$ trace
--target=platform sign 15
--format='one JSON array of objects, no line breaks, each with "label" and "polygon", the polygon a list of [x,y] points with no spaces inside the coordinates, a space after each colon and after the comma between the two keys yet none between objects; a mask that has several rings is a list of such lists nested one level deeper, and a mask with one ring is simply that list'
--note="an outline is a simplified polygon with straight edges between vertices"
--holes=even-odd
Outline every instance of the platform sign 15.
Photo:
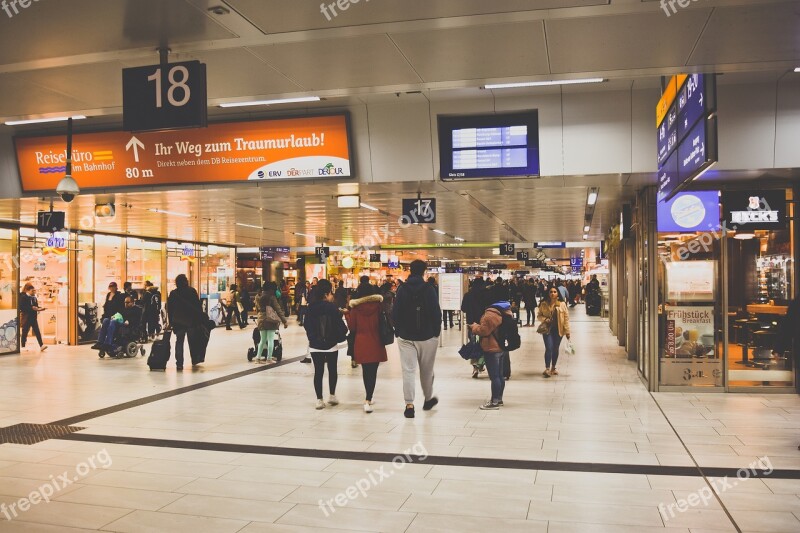
[{"label": "platform sign 15", "polygon": [[518,251],[520,252],[516,252],[517,258],[517,260],[522,261],[527,261],[529,258],[529,252],[527,251]]},{"label": "platform sign 15", "polygon": [[403,221],[408,224],[431,223],[436,223],[436,198],[413,198],[402,200]]},{"label": "platform sign 15", "polygon": [[148,131],[203,127],[207,126],[207,88],[206,65],[196,60],[177,63],[123,69],[123,129],[127,131]]}]

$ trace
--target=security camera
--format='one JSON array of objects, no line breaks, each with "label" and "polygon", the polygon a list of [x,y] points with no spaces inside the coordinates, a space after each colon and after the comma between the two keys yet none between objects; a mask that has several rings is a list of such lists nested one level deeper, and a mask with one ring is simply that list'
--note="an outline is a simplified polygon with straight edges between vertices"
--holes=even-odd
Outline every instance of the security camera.
[{"label": "security camera", "polygon": [[73,201],[76,196],[80,194],[80,190],[78,185],[71,175],[66,175],[59,183],[56,189],[56,191],[63,201],[69,203]]}]

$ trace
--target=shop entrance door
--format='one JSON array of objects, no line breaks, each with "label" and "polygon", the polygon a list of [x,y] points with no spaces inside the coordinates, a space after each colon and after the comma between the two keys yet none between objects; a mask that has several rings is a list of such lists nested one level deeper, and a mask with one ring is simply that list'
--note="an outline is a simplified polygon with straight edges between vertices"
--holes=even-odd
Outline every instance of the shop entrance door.
[{"label": "shop entrance door", "polygon": [[36,289],[39,306],[46,309],[38,313],[38,324],[45,344],[68,343],[68,235],[64,233],[45,234],[23,227],[20,231],[20,284],[22,288],[29,283]]}]

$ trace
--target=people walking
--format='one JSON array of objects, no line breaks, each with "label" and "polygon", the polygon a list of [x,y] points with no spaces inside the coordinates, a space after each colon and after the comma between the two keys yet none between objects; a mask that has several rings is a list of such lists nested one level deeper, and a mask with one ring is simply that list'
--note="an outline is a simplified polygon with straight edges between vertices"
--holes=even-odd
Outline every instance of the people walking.
[{"label": "people walking", "polygon": [[554,375],[558,375],[557,366],[560,345],[564,336],[570,338],[569,314],[565,302],[560,297],[558,288],[554,286],[549,289],[548,298],[543,299],[539,305],[538,316],[540,323],[537,332],[542,334],[545,346],[545,360],[546,366],[543,376],[548,378]]},{"label": "people walking", "polygon": [[307,284],[299,281],[295,286],[294,298],[297,309],[297,317],[299,326],[303,326],[303,322],[308,303],[308,293]]},{"label": "people walking", "polygon": [[423,260],[414,260],[410,266],[410,277],[398,290],[393,310],[393,319],[396,329],[403,373],[403,386],[406,405],[404,415],[407,419],[415,416],[414,402],[416,389],[415,382],[417,367],[419,367],[420,380],[425,399],[422,410],[430,410],[438,403],[438,399],[434,394],[434,367],[441,328],[441,311],[436,291],[432,284],[425,282],[423,278],[427,265]]},{"label": "people walking", "polygon": [[503,397],[505,382],[503,374],[504,356],[505,351],[500,344],[498,331],[503,321],[503,314],[513,318],[510,302],[496,302],[486,309],[480,319],[480,323],[470,323],[472,333],[479,336],[481,348],[483,350],[487,368],[491,382],[491,399],[480,406],[480,410],[498,410],[503,404]]},{"label": "people walking", "polygon": [[[260,339],[257,349],[254,361],[260,363],[273,364],[275,361],[273,357],[273,352],[276,332],[282,323],[285,329],[288,327],[288,322],[279,301],[276,296],[277,286],[276,282],[267,282],[263,287],[260,295],[257,300],[258,314],[257,327],[259,331]],[[267,357],[263,356],[265,347],[267,351]]]},{"label": "people walking", "polygon": [[350,310],[346,316],[351,335],[354,335],[354,344],[353,349],[354,361],[361,365],[363,381],[365,390],[364,412],[369,413],[373,412],[373,396],[375,388],[379,363],[387,361],[387,352],[381,338],[380,329],[381,316],[384,312],[382,303],[385,298],[368,287],[359,287],[349,304]]},{"label": "people walking", "polygon": [[534,280],[531,279],[524,283],[522,290],[522,298],[526,311],[526,322],[525,326],[529,327],[533,321],[535,324],[537,302],[536,301],[536,292],[537,288]]},{"label": "people walking", "polygon": [[161,327],[159,322],[162,308],[162,296],[160,291],[154,285],[151,281],[147,280],[145,283],[145,290],[142,297],[143,307],[143,317],[145,334],[152,340],[160,331]]},{"label": "people walking", "polygon": [[326,405],[323,399],[323,381],[326,365],[329,377],[329,399],[327,404],[331,406],[339,405],[335,394],[338,377],[337,365],[338,361],[338,344],[344,341],[347,336],[347,327],[340,311],[333,302],[333,291],[331,283],[324,279],[318,281],[311,293],[310,300],[304,321],[304,325],[309,343],[311,356],[314,366],[314,386],[317,398],[316,409],[323,409]]},{"label": "people walking", "polygon": [[177,371],[183,370],[184,360],[184,341],[189,329],[204,326],[203,322],[208,320],[203,310],[197,291],[189,285],[188,278],[183,274],[179,274],[175,280],[176,288],[168,295],[167,306],[168,323],[175,333],[176,340],[175,351]]},{"label": "people walking", "polygon": [[242,323],[246,327],[248,323],[249,314],[253,311],[253,302],[247,287],[243,285],[240,291],[240,300],[242,308],[241,315],[241,319]]},{"label": "people walking", "polygon": [[232,316],[235,316],[240,329],[244,329],[246,326],[242,321],[241,313],[239,308],[242,306],[240,293],[236,284],[232,284],[230,287],[230,295],[227,307],[226,330],[232,330],[231,323]]},{"label": "people walking", "polygon": [[20,339],[22,348],[25,349],[28,333],[32,329],[36,339],[42,352],[47,349],[43,342],[38,322],[38,312],[46,310],[39,306],[36,290],[31,283],[26,283],[22,291],[19,296],[19,309],[21,333]]}]

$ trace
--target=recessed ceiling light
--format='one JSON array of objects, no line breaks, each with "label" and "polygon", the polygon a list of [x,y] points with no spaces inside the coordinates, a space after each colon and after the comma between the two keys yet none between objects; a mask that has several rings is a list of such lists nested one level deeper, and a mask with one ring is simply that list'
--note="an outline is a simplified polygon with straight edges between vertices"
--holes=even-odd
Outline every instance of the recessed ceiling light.
[{"label": "recessed ceiling light", "polygon": [[587,233],[590,231],[590,227],[591,226],[587,225],[584,228],[584,232]]},{"label": "recessed ceiling light", "polygon": [[589,195],[587,201],[588,206],[592,206],[596,204],[598,197],[598,193],[594,191],[591,191]]},{"label": "recessed ceiling light", "polygon": [[438,229],[433,229],[433,232],[438,233],[436,234],[446,235],[446,232],[443,231]]},{"label": "recessed ceiling light", "polygon": [[263,227],[249,224],[243,223],[238,223],[237,221],[236,225],[238,226],[256,229],[260,229],[259,230],[263,229]]},{"label": "recessed ceiling light", "polygon": [[800,73],[800,67],[798,67],[794,69],[794,72],[799,73]]},{"label": "recessed ceiling light", "polygon": [[74,120],[80,120],[88,118],[83,115],[74,115],[76,116],[67,117],[67,116],[47,118],[26,120],[10,121],[5,122],[5,125],[12,126],[18,125],[33,124],[67,121],[70,117]]},{"label": "recessed ceiling light", "polygon": [[379,209],[370,205],[363,203],[362,203],[359,205],[363,208],[373,211],[379,211]]},{"label": "recessed ceiling light", "polygon": [[734,237],[735,239],[742,240],[750,240],[756,238],[755,234],[751,233],[737,233]]},{"label": "recessed ceiling light", "polygon": [[172,211],[157,209],[148,209],[148,211],[161,214],[176,216],[187,218],[191,218],[192,216],[191,214],[181,213]]},{"label": "recessed ceiling light", "polygon": [[556,80],[525,82],[493,84],[488,84],[483,87],[486,89],[500,89],[523,88],[530,87],[553,86],[580,84],[601,83],[607,81],[603,78],[586,78],[582,79]]},{"label": "recessed ceiling light", "polygon": [[339,208],[357,208],[361,205],[360,202],[360,196],[356,195],[346,195],[342,196],[337,196],[337,204]]},{"label": "recessed ceiling light", "polygon": [[454,237],[455,240],[460,242],[464,242],[465,240],[464,238],[458,237]]},{"label": "recessed ceiling light", "polygon": [[316,95],[311,97],[304,97],[280,99],[237,102],[231,102],[219,104],[219,107],[224,108],[230,108],[254,106],[265,106],[282,104],[299,103],[316,102],[322,99]]},{"label": "recessed ceiling light", "polygon": [[588,240],[588,236],[589,238],[588,234],[584,234],[583,236],[583,240]]},{"label": "recessed ceiling light", "polygon": [[293,233],[297,236],[299,236],[311,238],[315,238],[315,236],[307,234],[297,232]]}]

